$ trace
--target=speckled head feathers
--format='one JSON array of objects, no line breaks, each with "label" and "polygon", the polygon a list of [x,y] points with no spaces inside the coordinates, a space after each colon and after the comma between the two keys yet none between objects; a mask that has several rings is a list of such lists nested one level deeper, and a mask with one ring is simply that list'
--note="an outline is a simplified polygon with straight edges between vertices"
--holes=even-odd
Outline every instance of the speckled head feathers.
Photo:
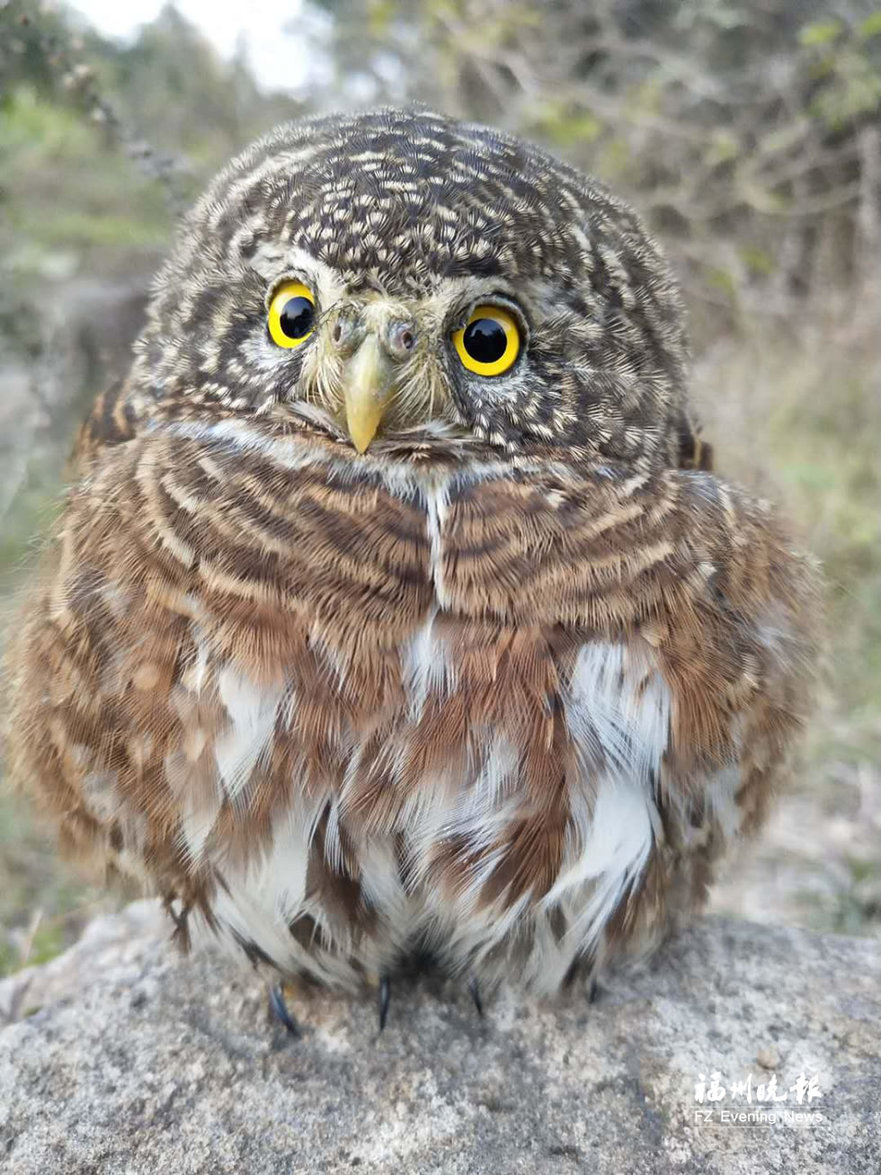
[{"label": "speckled head feathers", "polygon": [[[419,344],[401,375],[401,394],[385,422],[385,437],[424,435],[427,427],[512,453],[541,447],[564,448],[570,456],[677,465],[686,419],[683,384],[685,348],[680,301],[665,264],[633,212],[601,187],[529,144],[495,131],[423,111],[384,111],[283,125],[250,147],[222,171],[185,220],[176,250],[160,275],[133,377],[159,415],[189,415],[310,408],[310,417],[335,432],[346,376],[328,340],[340,316],[378,300],[417,325]],[[526,344],[511,372],[493,379],[475,377],[458,362],[449,340],[478,300],[489,298],[514,305]],[[313,339],[296,351],[280,351],[266,333],[266,306],[274,288],[287,277],[305,280],[316,293],[318,319]]]}]

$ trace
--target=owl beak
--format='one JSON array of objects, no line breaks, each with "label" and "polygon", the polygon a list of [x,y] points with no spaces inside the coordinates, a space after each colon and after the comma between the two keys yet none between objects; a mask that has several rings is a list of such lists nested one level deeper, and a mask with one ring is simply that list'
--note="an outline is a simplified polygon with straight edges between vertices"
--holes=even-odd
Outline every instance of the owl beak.
[{"label": "owl beak", "polygon": [[367,333],[348,365],[345,396],[345,407],[347,427],[352,442],[359,453],[365,452],[375,436],[394,390],[395,364],[375,332]]}]

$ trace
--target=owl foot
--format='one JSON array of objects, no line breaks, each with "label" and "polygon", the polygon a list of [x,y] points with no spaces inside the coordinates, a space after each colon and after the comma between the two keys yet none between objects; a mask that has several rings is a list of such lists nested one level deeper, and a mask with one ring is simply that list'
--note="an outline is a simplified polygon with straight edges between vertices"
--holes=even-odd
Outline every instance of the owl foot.
[{"label": "owl foot", "polygon": [[300,1038],[302,1034],[301,1029],[296,1019],[290,1011],[286,1002],[283,983],[278,982],[269,988],[269,1005],[271,1014],[279,1021],[290,1035],[295,1038]]},{"label": "owl foot", "polygon": [[380,980],[378,994],[378,1009],[379,1031],[382,1032],[386,1024],[390,1003],[391,991],[390,978],[385,974]]},{"label": "owl foot", "polygon": [[477,1012],[481,1019],[484,1015],[484,1010],[478,983],[477,978],[473,976],[469,978],[467,986],[468,990]]},{"label": "owl foot", "polygon": [[589,1004],[594,1004],[598,999],[601,993],[601,990],[598,982],[595,978],[591,978],[588,986],[587,997]]}]

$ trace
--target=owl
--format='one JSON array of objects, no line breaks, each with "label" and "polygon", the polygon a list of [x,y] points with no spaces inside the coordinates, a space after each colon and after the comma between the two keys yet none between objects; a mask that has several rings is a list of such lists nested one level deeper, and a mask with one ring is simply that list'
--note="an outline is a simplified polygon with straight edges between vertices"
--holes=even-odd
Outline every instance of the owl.
[{"label": "owl", "polygon": [[182,942],[206,930],[273,977],[304,977],[347,991],[378,984],[383,1022],[392,979],[421,960],[483,992],[506,978],[530,993],[553,994],[577,971],[592,978],[617,954],[646,950],[702,903],[723,849],[760,825],[809,708],[816,652],[816,574],[764,505],[712,473],[687,398],[682,301],[665,263],[635,214],[603,187],[517,138],[422,110],[385,111],[284,124],[228,164],[185,218],[171,258],[159,274],[128,378],[99,398],[81,433],[65,510],[12,642],[9,753],[12,774],[55,820],[63,847],[111,874],[130,875],[161,896]]}]

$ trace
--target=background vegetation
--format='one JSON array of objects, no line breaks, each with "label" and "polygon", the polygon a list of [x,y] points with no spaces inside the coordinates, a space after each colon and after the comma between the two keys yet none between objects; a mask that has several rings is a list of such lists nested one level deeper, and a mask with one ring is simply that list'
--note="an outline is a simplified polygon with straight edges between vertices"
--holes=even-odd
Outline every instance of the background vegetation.
[{"label": "background vegetation", "polygon": [[[755,918],[861,933],[881,931],[881,11],[869,0],[611,0],[587,6],[574,0],[313,0],[302,23],[316,67],[306,99],[261,90],[243,59],[224,63],[171,6],[127,45],[106,41],[71,12],[26,0],[0,0],[0,610],[7,609],[55,509],[71,434],[89,399],[122,364],[139,326],[148,279],[167,245],[176,215],[228,155],[275,122],[312,110],[416,100],[527,134],[611,184],[641,209],[677,266],[689,304],[695,353],[694,386],[722,470],[783,503],[827,571],[830,638],[827,680],[796,780],[760,842],[733,864],[713,898],[715,907]],[[0,973],[56,952],[104,897],[69,874],[20,801],[0,796]]]}]

